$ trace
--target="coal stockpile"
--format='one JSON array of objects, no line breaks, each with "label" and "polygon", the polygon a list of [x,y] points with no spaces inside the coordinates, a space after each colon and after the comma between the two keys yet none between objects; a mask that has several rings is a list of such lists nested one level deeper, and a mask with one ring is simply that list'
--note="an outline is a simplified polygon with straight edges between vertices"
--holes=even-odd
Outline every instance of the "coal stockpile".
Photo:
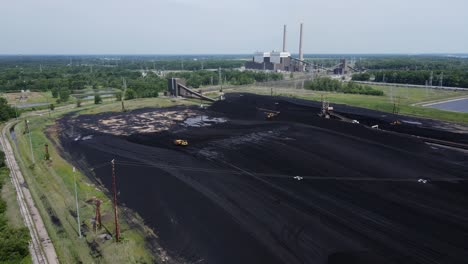
[{"label": "coal stockpile", "polygon": [[[171,263],[324,263],[337,264],[362,263],[465,263],[468,258],[466,243],[468,236],[468,195],[467,191],[468,166],[466,153],[427,144],[415,136],[394,134],[357,124],[319,118],[320,103],[293,99],[242,94],[229,94],[225,101],[215,103],[207,110],[185,107],[140,110],[136,113],[119,114],[119,124],[126,127],[126,135],[97,132],[92,128],[108,125],[114,114],[65,118],[60,121],[62,147],[79,168],[96,167],[94,172],[88,171],[91,178],[96,177],[109,189],[111,185],[110,167],[99,165],[116,158],[119,201],[142,216],[148,226],[154,229],[159,243],[169,254]],[[137,114],[148,120],[150,127],[161,118],[172,118],[174,112],[185,111],[187,118],[179,118],[177,122],[163,121],[166,129],[148,133],[139,133],[127,128],[142,124],[136,118]],[[435,125],[432,130],[442,139],[456,133],[460,142],[466,139],[464,134],[438,129]],[[383,113],[373,112],[367,116],[373,122],[388,123]],[[349,118],[366,117],[367,110],[349,108]],[[424,133],[424,128],[413,122],[410,134]],[[173,145],[173,139],[186,139],[190,144],[184,147]],[[266,119],[265,108],[280,113],[271,120]],[[120,131],[119,127],[112,123],[112,131]],[[86,120],[87,127],[79,126]]]}]

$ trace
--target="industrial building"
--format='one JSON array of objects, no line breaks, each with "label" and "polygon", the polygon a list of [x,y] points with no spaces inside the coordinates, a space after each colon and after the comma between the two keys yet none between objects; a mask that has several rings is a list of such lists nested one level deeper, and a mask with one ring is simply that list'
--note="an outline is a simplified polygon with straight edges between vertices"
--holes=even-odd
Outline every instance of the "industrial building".
[{"label": "industrial building", "polygon": [[291,71],[302,72],[306,70],[308,63],[304,62],[304,57],[302,48],[303,40],[303,25],[301,22],[300,29],[299,56],[299,58],[293,58],[286,48],[286,40],[287,30],[286,25],[284,25],[283,36],[283,47],[282,51],[262,52],[255,52],[253,57],[251,61],[246,62],[245,67],[248,69],[264,70],[277,71]]}]

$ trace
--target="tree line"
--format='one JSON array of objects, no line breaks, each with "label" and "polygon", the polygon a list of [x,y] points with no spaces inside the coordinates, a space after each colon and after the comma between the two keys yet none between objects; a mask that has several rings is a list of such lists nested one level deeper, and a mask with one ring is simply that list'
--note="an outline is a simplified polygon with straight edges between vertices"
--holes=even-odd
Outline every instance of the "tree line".
[{"label": "tree line", "polygon": [[333,79],[324,77],[321,77],[305,83],[305,87],[306,89],[322,91],[337,92],[352,94],[363,94],[367,95],[380,96],[384,95],[383,91],[372,88],[371,86],[358,84],[354,82],[349,82],[345,83],[338,80]]},{"label": "tree line", "polygon": [[437,71],[468,71],[468,59],[464,58],[441,56],[436,56],[423,55],[419,56],[400,56],[372,57],[356,60],[355,68],[362,68],[372,70],[393,70],[418,71],[423,70],[430,71],[428,70]]},{"label": "tree line", "polygon": [[[168,77],[172,77],[183,78],[187,80],[186,84],[191,87],[196,88],[203,86],[223,84],[236,85],[241,85],[252,84],[256,82],[261,82],[283,80],[283,75],[279,73],[265,72],[248,71],[228,70],[221,70],[221,74],[217,71],[203,71],[181,72],[177,72],[169,74]],[[220,81],[219,76],[222,76]]]},{"label": "tree line", "polygon": [[392,83],[423,85],[430,84],[431,74],[432,72],[432,85],[437,86],[441,84],[444,86],[455,87],[461,87],[468,88],[468,71],[438,71],[420,70],[416,71],[388,70],[383,70],[379,71],[371,71],[366,73],[354,74],[351,78],[356,81],[370,81]]}]

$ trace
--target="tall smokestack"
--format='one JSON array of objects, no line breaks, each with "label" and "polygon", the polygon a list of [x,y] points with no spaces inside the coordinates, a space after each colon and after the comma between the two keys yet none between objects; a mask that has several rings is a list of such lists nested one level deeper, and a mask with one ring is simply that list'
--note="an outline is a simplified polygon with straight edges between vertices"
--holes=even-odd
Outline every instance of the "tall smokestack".
[{"label": "tall smokestack", "polygon": [[303,61],[304,59],[303,50],[302,52],[303,38],[303,23],[301,23],[300,26],[300,34],[299,51],[299,57],[300,61]]},{"label": "tall smokestack", "polygon": [[283,36],[283,52],[286,52],[286,43],[287,31],[287,27],[288,26],[284,25]]}]

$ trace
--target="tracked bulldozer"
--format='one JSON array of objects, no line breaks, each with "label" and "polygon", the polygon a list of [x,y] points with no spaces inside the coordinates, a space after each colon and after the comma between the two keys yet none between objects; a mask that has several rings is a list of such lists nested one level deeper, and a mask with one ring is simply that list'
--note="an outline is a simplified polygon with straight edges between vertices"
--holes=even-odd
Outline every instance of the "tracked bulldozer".
[{"label": "tracked bulldozer", "polygon": [[174,145],[179,146],[186,146],[188,145],[188,141],[186,140],[181,139],[177,139],[173,141]]}]

